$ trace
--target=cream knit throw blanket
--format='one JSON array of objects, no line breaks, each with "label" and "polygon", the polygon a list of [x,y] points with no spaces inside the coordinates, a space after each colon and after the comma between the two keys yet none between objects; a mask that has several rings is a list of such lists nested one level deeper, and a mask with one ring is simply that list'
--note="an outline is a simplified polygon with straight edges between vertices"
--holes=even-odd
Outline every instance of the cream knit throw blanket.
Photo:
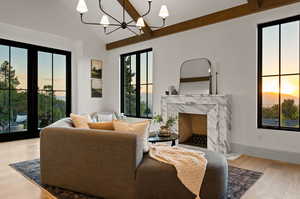
[{"label": "cream knit throw blanket", "polygon": [[176,168],[178,177],[181,181],[191,192],[195,194],[197,199],[201,199],[199,195],[203,179],[205,174],[207,162],[203,152],[192,151],[181,147],[173,147],[163,144],[150,145],[150,149],[149,153],[150,157],[156,160],[172,165]]}]

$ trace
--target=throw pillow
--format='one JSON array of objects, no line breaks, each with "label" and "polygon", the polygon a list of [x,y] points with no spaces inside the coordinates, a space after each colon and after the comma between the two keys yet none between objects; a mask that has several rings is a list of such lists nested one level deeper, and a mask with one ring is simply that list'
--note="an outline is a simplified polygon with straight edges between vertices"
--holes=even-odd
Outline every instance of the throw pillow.
[{"label": "throw pillow", "polygon": [[88,123],[89,127],[92,129],[107,130],[114,130],[113,122],[94,122],[92,123]]},{"label": "throw pillow", "polygon": [[89,115],[79,115],[71,113],[70,116],[72,120],[75,127],[76,128],[90,129],[89,125],[87,124],[90,122],[91,122]]},{"label": "throw pillow", "polygon": [[113,114],[115,113],[107,113],[103,112],[101,113],[97,113],[98,121],[99,122],[110,122],[116,119],[115,115]]},{"label": "throw pillow", "polygon": [[150,123],[149,121],[145,121],[133,123],[129,123],[124,121],[116,120],[115,121],[114,119],[113,124],[115,131],[135,134],[139,136],[143,139],[143,150],[144,152],[148,152],[149,150],[149,146],[148,142],[149,132]]}]

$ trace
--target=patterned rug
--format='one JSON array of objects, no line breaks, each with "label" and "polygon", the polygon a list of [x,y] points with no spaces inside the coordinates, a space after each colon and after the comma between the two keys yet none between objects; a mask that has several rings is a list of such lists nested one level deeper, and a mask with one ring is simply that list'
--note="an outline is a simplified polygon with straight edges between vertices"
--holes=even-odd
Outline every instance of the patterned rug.
[{"label": "patterned rug", "polygon": [[[27,161],[11,164],[10,166],[14,168],[27,178],[33,181],[59,199],[104,199],[101,198],[90,196],[55,187],[41,184],[40,179],[40,162],[39,158],[34,160]],[[259,172],[232,167],[230,165],[229,170],[228,199],[241,199],[242,195],[264,174]]]}]

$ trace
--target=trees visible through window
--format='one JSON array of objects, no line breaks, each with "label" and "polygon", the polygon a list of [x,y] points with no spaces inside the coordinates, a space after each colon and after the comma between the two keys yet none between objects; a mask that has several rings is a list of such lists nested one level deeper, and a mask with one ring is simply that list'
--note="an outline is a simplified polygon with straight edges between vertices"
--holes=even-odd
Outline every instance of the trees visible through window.
[{"label": "trees visible through window", "polygon": [[127,116],[136,117],[147,118],[151,118],[153,113],[152,102],[153,79],[152,76],[153,67],[152,60],[153,58],[152,49],[148,49],[146,50],[140,51],[127,54],[121,55],[121,112]]},{"label": "trees visible through window", "polygon": [[300,33],[299,29],[300,25],[300,16],[294,17],[264,24],[258,26],[259,44],[259,63],[258,74],[259,78],[258,83],[258,127],[276,129],[299,130],[299,79],[300,75],[299,70],[299,53]]},{"label": "trees visible through window", "polygon": [[38,46],[12,41],[0,39],[0,141],[38,136],[38,130],[66,116],[70,113],[71,106],[70,102],[71,92],[70,82],[71,62],[71,53],[66,51]]}]

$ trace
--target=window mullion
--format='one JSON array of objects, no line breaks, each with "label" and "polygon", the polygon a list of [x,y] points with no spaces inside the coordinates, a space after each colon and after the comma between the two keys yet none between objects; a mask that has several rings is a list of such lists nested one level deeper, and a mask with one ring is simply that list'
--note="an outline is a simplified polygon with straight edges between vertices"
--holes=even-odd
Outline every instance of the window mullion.
[{"label": "window mullion", "polygon": [[136,97],[137,95],[136,100],[136,115],[137,117],[141,117],[140,106],[140,100],[141,94],[140,96],[141,92],[140,94],[141,84],[140,80],[141,72],[141,68],[140,68],[141,66],[140,61],[141,63],[140,57],[141,53],[137,53],[136,56]]},{"label": "window mullion", "polygon": [[52,52],[52,67],[51,72],[52,70],[52,76],[51,74],[52,78],[51,95],[51,100],[52,98],[51,105],[51,119],[53,124],[54,119],[53,115],[54,111],[53,112],[54,101],[53,103],[54,99],[54,82],[53,77],[54,77],[53,73],[55,72],[53,72],[54,68],[53,70],[54,66],[54,56]]},{"label": "window mullion", "polygon": [[281,24],[279,24],[279,118],[278,116],[279,120],[279,128],[281,128],[281,62],[282,64],[281,59],[281,45],[282,47],[281,42]]},{"label": "window mullion", "polygon": [[[132,84],[131,79],[132,81],[131,77],[132,71],[132,59],[131,58],[133,57],[130,56],[130,87]],[[131,108],[131,93],[129,96],[129,115],[132,115]]]},{"label": "window mullion", "polygon": [[148,68],[149,70],[148,63],[148,53],[150,52],[147,52],[146,55],[146,109],[147,117],[149,117],[148,108],[149,107],[148,104]]},{"label": "window mullion", "polygon": [[12,112],[11,107],[11,84],[10,86],[11,80],[11,68],[10,70],[11,66],[11,46],[9,46],[9,57],[8,72],[8,98],[9,102],[8,103],[9,107],[8,111],[9,115],[8,119],[10,120],[8,122],[9,126],[9,132],[11,132],[11,110]]},{"label": "window mullion", "polygon": [[[299,125],[298,127],[298,131],[300,128],[300,93],[298,90],[298,125]],[[299,55],[298,60],[299,58],[299,64],[298,62],[299,66],[299,73],[300,73],[300,20],[298,21],[299,27],[299,33],[298,31],[299,37],[298,51],[299,51],[298,53]],[[298,75],[299,81],[298,79],[299,83],[298,81],[299,85],[298,89],[299,91],[300,89],[300,75]]]}]

